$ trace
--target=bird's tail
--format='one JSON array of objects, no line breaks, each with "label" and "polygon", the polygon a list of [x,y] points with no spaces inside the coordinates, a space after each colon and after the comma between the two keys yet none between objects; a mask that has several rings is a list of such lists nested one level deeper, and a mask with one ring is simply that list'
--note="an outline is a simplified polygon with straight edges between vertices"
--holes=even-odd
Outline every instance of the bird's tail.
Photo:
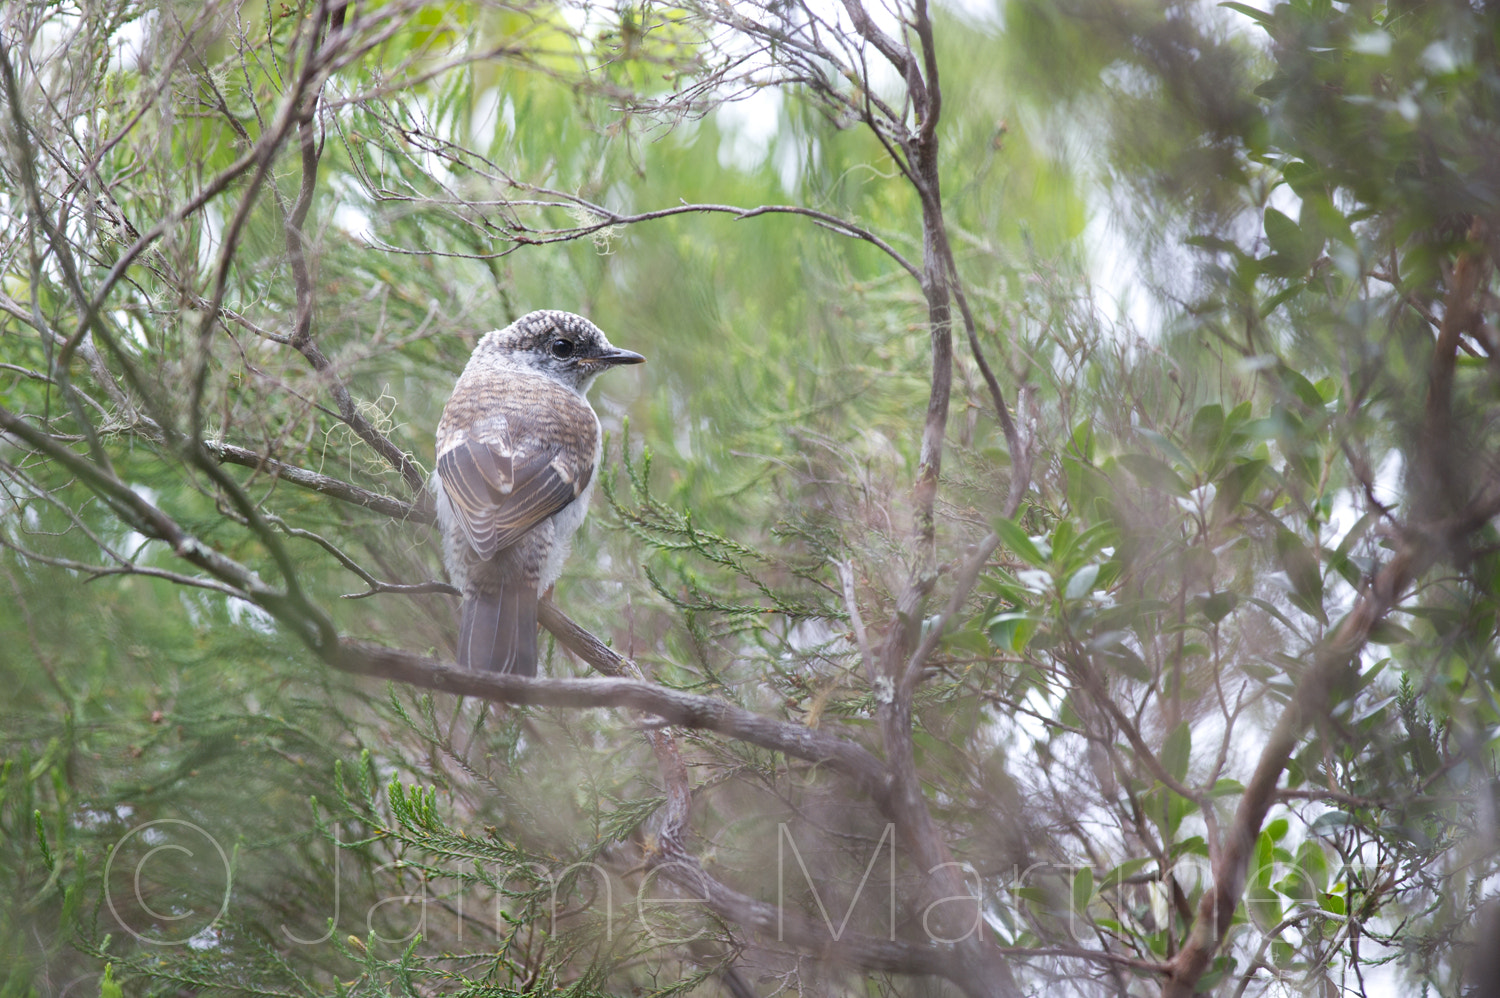
[{"label": "bird's tail", "polygon": [[535,676],[537,669],[537,593],[531,586],[511,584],[494,593],[466,593],[462,601],[457,656],[459,666],[472,670]]}]

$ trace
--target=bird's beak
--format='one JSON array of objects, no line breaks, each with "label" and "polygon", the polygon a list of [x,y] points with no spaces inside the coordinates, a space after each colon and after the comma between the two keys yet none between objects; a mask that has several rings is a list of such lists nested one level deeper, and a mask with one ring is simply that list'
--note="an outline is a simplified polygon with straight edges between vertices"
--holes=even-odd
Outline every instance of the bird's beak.
[{"label": "bird's beak", "polygon": [[612,366],[644,363],[647,359],[641,354],[611,346],[599,355],[587,358],[580,358],[583,362],[605,366]]}]

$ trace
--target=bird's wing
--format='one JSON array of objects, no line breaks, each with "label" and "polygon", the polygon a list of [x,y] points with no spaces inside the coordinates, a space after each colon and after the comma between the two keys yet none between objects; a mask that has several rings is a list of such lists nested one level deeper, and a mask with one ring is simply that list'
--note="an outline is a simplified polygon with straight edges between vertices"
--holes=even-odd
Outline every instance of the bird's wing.
[{"label": "bird's wing", "polygon": [[[572,399],[563,400],[565,412],[548,411],[547,416],[572,416],[571,427],[555,418],[539,417],[537,411],[502,413],[493,412],[448,436],[452,444],[438,454],[437,465],[444,492],[474,551],[484,560],[516,542],[526,531],[579,497],[591,479],[597,424],[586,405],[575,403],[579,412],[566,412]],[[577,420],[587,420],[587,432],[579,434]]]}]

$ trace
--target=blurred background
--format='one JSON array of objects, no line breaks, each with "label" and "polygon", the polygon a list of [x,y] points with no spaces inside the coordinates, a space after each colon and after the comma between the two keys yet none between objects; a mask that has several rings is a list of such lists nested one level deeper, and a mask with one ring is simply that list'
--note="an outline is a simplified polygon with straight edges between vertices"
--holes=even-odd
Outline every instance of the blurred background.
[{"label": "blurred background", "polygon": [[[537,307],[579,311],[650,362],[603,377],[591,396],[608,436],[593,508],[555,593],[558,606],[659,682],[882,749],[857,630],[880,642],[911,579],[927,580],[915,630],[935,622],[978,544],[1000,538],[951,618],[913,699],[913,758],[934,820],[976,894],[956,903],[986,942],[1004,949],[1024,993],[1155,994],[1169,990],[1234,827],[1248,830],[1249,869],[1191,994],[1500,994],[1472,948],[1495,943],[1495,514],[1497,25],[1488,4],[957,1],[868,10],[877,29],[918,55],[928,105],[851,19],[858,4],[55,2],[5,6],[0,176],[0,405],[83,464],[13,433],[0,439],[0,994],[737,994],[957,993],[942,977],[888,973],[691,908],[636,908],[663,889],[646,872],[665,790],[636,713],[499,706],[333,672],[316,655],[318,627],[451,661],[456,599],[375,590],[442,580],[439,544],[411,481],[430,472],[436,418],[478,337]],[[933,943],[914,868],[869,796],[838,775],[720,735],[682,736],[693,791],[692,852],[737,890],[876,937]],[[922,541],[921,436],[933,383],[932,272],[964,295],[930,539]],[[96,471],[171,518],[189,538],[297,598],[251,598],[147,531]],[[297,485],[283,467],[313,472],[394,501],[374,509]],[[924,107],[935,119],[936,185],[910,174]],[[980,354],[1034,462],[1020,479]],[[591,674],[543,634],[543,675]],[[937,218],[955,263],[932,265]]]}]

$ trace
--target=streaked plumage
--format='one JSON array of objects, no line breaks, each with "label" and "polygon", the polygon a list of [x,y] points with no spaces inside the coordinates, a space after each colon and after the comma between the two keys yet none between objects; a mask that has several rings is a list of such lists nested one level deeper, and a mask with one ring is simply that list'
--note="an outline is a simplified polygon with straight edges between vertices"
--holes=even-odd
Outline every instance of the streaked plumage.
[{"label": "streaked plumage", "polygon": [[644,361],[640,355],[612,347],[599,329],[581,316],[559,311],[537,311],[481,338],[441,416],[437,434],[437,467],[431,481],[444,543],[444,558],[451,580],[463,593],[457,658],[460,665],[472,669],[536,675],[536,601],[557,579],[575,531],[586,515],[601,445],[599,421],[584,395],[595,377],[610,366]]}]

